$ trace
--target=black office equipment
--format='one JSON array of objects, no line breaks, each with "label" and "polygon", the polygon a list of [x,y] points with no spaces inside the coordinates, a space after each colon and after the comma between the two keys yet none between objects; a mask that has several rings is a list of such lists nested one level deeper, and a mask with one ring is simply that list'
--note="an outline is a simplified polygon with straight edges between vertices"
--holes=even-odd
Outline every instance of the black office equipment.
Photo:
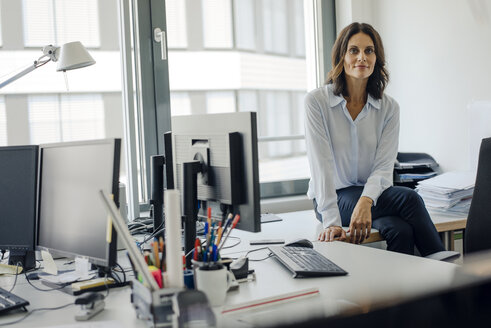
[{"label": "black office equipment", "polygon": [[464,254],[491,249],[491,238],[488,237],[491,232],[491,138],[482,139],[479,155],[478,165],[475,185],[464,235]]},{"label": "black office equipment", "polygon": [[25,312],[26,311],[28,310],[24,307],[30,304],[29,303],[28,301],[2,288],[0,288],[0,315],[17,308],[23,308]]},{"label": "black office equipment", "polygon": [[425,153],[413,153],[399,152],[397,156],[397,160],[395,164],[393,177],[394,185],[401,186],[405,186],[414,189],[418,182],[435,176],[441,173],[440,167],[433,157]]},{"label": "black office equipment", "polygon": [[196,236],[195,226],[198,217],[206,217],[208,207],[212,207],[212,214],[215,219],[222,219],[229,213],[240,214],[240,220],[236,228],[256,232],[260,230],[259,178],[258,169],[257,132],[256,112],[237,112],[236,113],[178,116],[172,118],[172,147],[174,163],[175,182],[176,188],[182,191],[183,213],[185,225],[185,249],[186,253],[193,249]]},{"label": "black office equipment", "polygon": [[283,264],[288,270],[292,272],[294,278],[301,277],[311,277],[334,276],[346,275],[348,273],[338,266],[318,252],[311,248],[305,247],[300,247],[285,246],[281,247],[268,247],[271,252],[279,262]]},{"label": "black office equipment", "polygon": [[15,265],[19,264],[27,270],[35,267],[35,255],[34,251],[35,243],[36,210],[37,202],[36,197],[37,187],[38,146],[9,146],[0,148],[0,249],[9,249],[9,264]]},{"label": "black office equipment", "polygon": [[119,197],[119,172],[121,139],[105,139],[100,140],[59,143],[40,146],[40,167],[38,225],[38,235],[37,244],[39,249],[49,250],[52,254],[72,257],[81,256],[88,258],[91,263],[98,266],[102,273],[110,273],[110,268],[116,264],[116,252],[117,238],[114,227],[110,226],[109,232],[107,221],[108,214],[98,194],[101,189],[112,195],[116,204]]},{"label": "black office equipment", "polygon": [[151,157],[151,198],[150,202],[153,207],[153,231],[158,239],[159,236],[164,237],[164,232],[163,227],[164,223],[163,212],[164,175],[165,157],[161,155],[156,155]]}]

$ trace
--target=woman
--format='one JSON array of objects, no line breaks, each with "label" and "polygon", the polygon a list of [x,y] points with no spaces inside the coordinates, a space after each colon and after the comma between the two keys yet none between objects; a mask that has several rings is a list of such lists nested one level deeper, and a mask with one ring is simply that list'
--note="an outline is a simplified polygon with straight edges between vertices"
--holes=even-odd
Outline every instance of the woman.
[{"label": "woman", "polygon": [[392,186],[393,169],[397,154],[399,131],[399,104],[384,93],[389,77],[385,65],[385,57],[381,38],[371,25],[360,23],[352,23],[341,31],[332,50],[332,69],[329,73],[326,85],[310,92],[306,97],[306,141],[311,173],[308,195],[313,201],[317,217],[323,224],[324,229],[317,238],[322,241],[345,240],[347,235],[341,226],[349,226],[349,242],[358,243],[369,237],[372,226],[377,229],[387,242],[387,249],[413,255],[415,245],[423,256],[445,250],[422,200],[416,192],[409,188]]}]

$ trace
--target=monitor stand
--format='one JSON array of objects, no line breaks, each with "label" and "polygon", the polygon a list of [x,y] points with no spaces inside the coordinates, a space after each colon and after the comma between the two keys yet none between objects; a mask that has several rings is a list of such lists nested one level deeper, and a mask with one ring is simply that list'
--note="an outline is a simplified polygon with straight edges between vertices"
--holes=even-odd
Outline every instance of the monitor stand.
[{"label": "monitor stand", "polygon": [[36,265],[35,255],[35,251],[33,250],[29,250],[11,249],[9,252],[9,259],[8,264],[11,265],[15,265],[19,264],[19,266],[23,267],[24,270],[27,271],[31,269],[34,269]]}]

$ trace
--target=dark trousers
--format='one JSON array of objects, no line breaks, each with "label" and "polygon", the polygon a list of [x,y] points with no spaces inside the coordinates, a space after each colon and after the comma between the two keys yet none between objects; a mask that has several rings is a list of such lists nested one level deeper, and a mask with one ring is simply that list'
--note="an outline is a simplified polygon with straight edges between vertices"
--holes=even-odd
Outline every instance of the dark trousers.
[{"label": "dark trousers", "polygon": [[[420,196],[413,190],[407,187],[393,186],[385,190],[378,199],[376,206],[372,207],[372,227],[378,230],[387,243],[387,249],[392,251],[409,254],[414,254],[414,245],[423,257],[436,252],[445,250],[442,242]],[[353,186],[337,190],[339,208],[343,226],[349,226],[353,210],[363,191],[363,186]],[[317,205],[314,199],[314,208],[316,213],[316,217],[322,222],[322,218],[316,209]]]}]

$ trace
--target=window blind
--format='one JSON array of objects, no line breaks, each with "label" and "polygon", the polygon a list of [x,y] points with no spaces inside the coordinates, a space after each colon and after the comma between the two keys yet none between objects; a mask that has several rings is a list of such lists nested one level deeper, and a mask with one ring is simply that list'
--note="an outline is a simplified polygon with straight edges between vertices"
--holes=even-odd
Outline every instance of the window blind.
[{"label": "window blind", "polygon": [[27,47],[35,47],[44,46],[48,44],[61,45],[68,42],[75,41],[80,41],[87,47],[100,47],[98,4],[97,0],[23,0],[23,10],[24,44]]},{"label": "window blind", "polygon": [[105,120],[103,100],[101,95],[97,94],[91,94],[87,95],[47,95],[29,96],[28,101],[30,136],[31,143],[36,144],[67,141],[99,139],[105,137]]},{"label": "window blind", "polygon": [[203,30],[204,48],[229,48],[233,47],[232,24],[231,0],[202,0],[203,20]]},{"label": "window blind", "polygon": [[166,0],[166,16],[167,34],[168,48],[187,48],[187,31],[186,8],[185,1],[179,0]]}]

